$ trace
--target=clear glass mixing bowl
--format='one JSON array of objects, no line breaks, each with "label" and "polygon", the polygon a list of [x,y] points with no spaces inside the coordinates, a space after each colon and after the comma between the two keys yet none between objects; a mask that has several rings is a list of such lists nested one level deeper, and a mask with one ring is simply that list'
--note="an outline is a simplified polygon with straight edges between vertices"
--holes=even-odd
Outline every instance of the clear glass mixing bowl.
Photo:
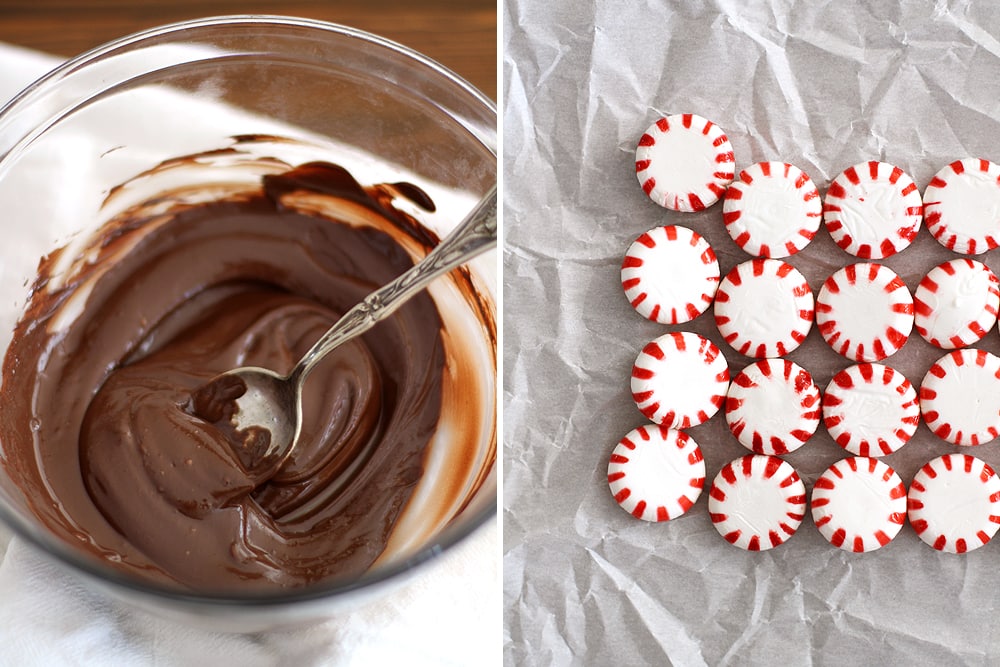
[{"label": "clear glass mixing bowl", "polygon": [[[241,180],[250,183],[281,161],[294,165],[316,159],[345,165],[361,183],[411,181],[428,190],[438,204],[437,212],[411,211],[425,227],[445,234],[496,181],[496,109],[493,103],[453,73],[405,47],[353,29],[320,22],[282,17],[232,16],[169,25],[120,39],[68,62],[35,83],[0,110],[0,208],[12,230],[0,250],[0,346],[7,347],[41,256],[94,230],[117,213],[167,189]],[[496,338],[483,351],[483,366],[470,380],[485,387],[481,441],[472,443],[475,464],[470,487],[483,483],[456,507],[453,517],[357,580],[266,595],[207,596],[156,585],[127,576],[49,533],[33,516],[6,467],[0,464],[0,516],[15,532],[101,588],[149,610],[226,629],[248,631],[314,619],[368,599],[426,569],[425,565],[496,518]],[[486,302],[495,328],[496,253],[492,252],[472,264],[473,279]],[[463,307],[447,301],[432,291],[441,310]],[[174,170],[177,157],[203,156]],[[424,475],[434,477],[434,463]]]}]

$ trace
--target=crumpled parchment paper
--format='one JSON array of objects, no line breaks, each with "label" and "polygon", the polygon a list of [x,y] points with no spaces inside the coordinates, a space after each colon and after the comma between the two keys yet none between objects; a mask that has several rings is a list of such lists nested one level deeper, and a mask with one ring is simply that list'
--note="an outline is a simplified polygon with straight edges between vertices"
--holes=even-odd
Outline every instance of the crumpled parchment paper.
[{"label": "crumpled parchment paper", "polygon": [[[679,664],[995,664],[1000,658],[995,610],[1000,600],[1000,539],[966,555],[940,554],[923,543],[908,524],[886,548],[867,554],[851,554],[828,545],[808,516],[793,539],[775,550],[753,554],[732,548],[714,530],[707,512],[708,485],[724,463],[747,453],[729,432],[722,414],[689,432],[702,446],[708,474],[705,492],[687,515],[660,525],[635,520],[617,506],[606,485],[607,460],[617,440],[644,420],[629,396],[629,370],[643,344],[668,330],[693,330],[720,344],[734,374],[751,362],[721,341],[709,311],[692,323],[668,328],[646,321],[631,309],[620,288],[620,259],[635,236],[659,224],[682,224],[706,236],[718,254],[723,273],[748,258],[725,233],[720,204],[696,215],[666,211],[645,198],[634,175],[634,147],[645,128],[662,114],[696,112],[722,125],[734,145],[737,170],[764,159],[790,162],[808,172],[822,192],[843,168],[872,158],[897,164],[913,177],[921,191],[938,169],[967,155],[1000,161],[1000,14],[985,3],[779,2],[596,2],[507,0],[504,10],[504,510],[504,651],[506,664]],[[1000,467],[1000,440],[969,450],[941,441],[922,424],[909,444],[885,459],[908,484],[921,464],[945,452],[968,452]],[[787,260],[805,274],[815,293],[833,270],[858,260],[837,248],[823,227],[811,246]],[[941,248],[923,227],[914,245],[885,261],[913,290],[930,267],[958,255]],[[785,457],[802,476],[808,489],[827,466],[846,455],[822,428],[803,448]],[[788,357],[808,369],[821,389],[849,362],[828,349],[814,326],[805,344]],[[883,362],[902,371],[916,387],[933,361],[945,354],[913,332],[903,350]],[[977,347],[1000,354],[1000,336],[995,328]],[[1000,250],[977,258],[1000,271]]]}]

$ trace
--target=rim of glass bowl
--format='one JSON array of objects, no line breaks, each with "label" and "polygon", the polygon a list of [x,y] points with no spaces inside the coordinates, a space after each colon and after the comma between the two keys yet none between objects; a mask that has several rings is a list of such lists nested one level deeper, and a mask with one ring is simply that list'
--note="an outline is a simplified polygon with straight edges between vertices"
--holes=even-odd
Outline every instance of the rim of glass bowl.
[{"label": "rim of glass bowl", "polygon": [[[75,570],[103,582],[108,582],[141,596],[197,606],[225,608],[235,603],[252,608],[274,607],[335,597],[389,582],[442,555],[484,526],[498,515],[496,499],[463,522],[464,526],[449,525],[429,544],[401,561],[364,574],[356,579],[309,586],[285,592],[255,592],[244,595],[230,594],[200,594],[127,575],[79,554],[69,546],[26,519],[0,498],[0,519],[16,534]],[[271,25],[321,31],[340,38],[356,39],[394,53],[444,79],[496,117],[496,104],[458,75],[435,61],[401,44],[358,29],[323,21],[274,15],[229,15],[178,22],[138,32],[106,43],[65,62],[26,87],[0,109],[0,123],[21,106],[30,103],[39,90],[62,79],[89,63],[97,61],[117,51],[128,50],[145,42],[183,31],[195,29],[245,25]],[[465,125],[493,156],[497,153],[495,137],[484,136]],[[19,139],[9,152],[0,153],[0,164],[22,144]],[[444,107],[444,111],[458,120],[452,109]]]}]

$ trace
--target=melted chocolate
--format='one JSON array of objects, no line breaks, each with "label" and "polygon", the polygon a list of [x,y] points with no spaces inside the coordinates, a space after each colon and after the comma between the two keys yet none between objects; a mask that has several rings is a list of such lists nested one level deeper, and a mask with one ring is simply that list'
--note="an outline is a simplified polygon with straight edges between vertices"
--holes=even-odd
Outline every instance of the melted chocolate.
[{"label": "melted chocolate", "polygon": [[[409,241],[427,247],[436,239],[390,204],[393,196],[406,195],[425,208],[434,208],[428,197],[413,186],[396,184],[363,189],[340,167],[315,163],[264,179],[263,188],[210,203],[131,210],[108,225],[87,251],[88,259],[65,285],[52,285],[57,255],[43,260],[37,284],[5,358],[0,440],[8,473],[21,487],[28,507],[52,532],[127,571],[208,592],[299,586],[328,579],[357,577],[379,557],[422,472],[424,453],[442,414],[442,379],[448,372],[441,320],[431,297],[420,294],[385,322],[333,352],[316,367],[304,386],[304,420],[300,442],[285,466],[270,480],[258,480],[249,472],[262,443],[251,437],[235,448],[231,436],[191,410],[192,393],[218,373],[248,364],[285,373],[342,312],[413,264],[396,239],[402,229]],[[361,205],[393,232],[342,223],[286,205],[286,194],[304,190]]]}]

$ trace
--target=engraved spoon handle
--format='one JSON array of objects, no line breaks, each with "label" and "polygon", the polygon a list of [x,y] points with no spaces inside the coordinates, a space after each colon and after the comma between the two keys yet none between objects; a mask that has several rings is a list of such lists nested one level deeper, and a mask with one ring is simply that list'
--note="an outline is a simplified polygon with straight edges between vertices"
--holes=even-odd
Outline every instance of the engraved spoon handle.
[{"label": "engraved spoon handle", "polygon": [[395,311],[412,296],[427,287],[429,283],[496,245],[497,239],[497,200],[496,185],[489,192],[469,215],[423,259],[391,282],[369,294],[365,299],[346,313],[325,333],[303,357],[289,375],[289,380],[302,382],[318,361],[331,351],[345,342],[363,333]]}]

